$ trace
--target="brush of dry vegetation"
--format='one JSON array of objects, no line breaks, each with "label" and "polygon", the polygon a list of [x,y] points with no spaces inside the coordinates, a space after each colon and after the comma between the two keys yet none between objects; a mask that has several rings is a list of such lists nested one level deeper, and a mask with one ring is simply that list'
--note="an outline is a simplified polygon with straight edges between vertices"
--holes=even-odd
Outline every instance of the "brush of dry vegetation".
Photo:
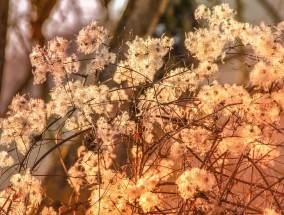
[{"label": "brush of dry vegetation", "polygon": [[[123,53],[116,52],[108,47],[109,32],[94,21],[79,32],[77,37],[78,53],[91,54],[91,58],[80,59],[76,54],[67,54],[70,42],[58,36],[43,47],[35,46],[30,54],[35,84],[40,84],[46,81],[47,72],[53,77],[55,85],[50,94],[51,100],[47,103],[41,100],[19,95],[15,96],[9,108],[8,117],[1,119],[1,145],[9,148],[0,152],[1,180],[10,180],[10,185],[0,192],[0,214],[61,214],[68,210],[75,213],[78,208],[86,214],[261,214],[272,215],[284,213],[284,174],[281,170],[283,151],[283,129],[280,124],[284,107],[284,50],[283,43],[284,21],[273,27],[263,24],[256,26],[234,20],[235,13],[226,3],[210,8],[200,5],[195,12],[195,17],[204,26],[186,34],[185,45],[188,55],[183,57],[184,67],[169,65],[170,52],[174,44],[174,39],[166,36],[145,39],[138,37],[125,43],[127,50]],[[70,168],[63,165],[66,170],[67,181],[74,191],[70,198],[70,204],[56,208],[51,207],[52,201],[46,196],[39,179],[35,176],[43,160],[62,145],[75,140],[77,145],[78,155]],[[230,57],[237,58],[241,55],[242,62],[250,71],[249,84],[245,86],[233,84],[221,84],[217,82],[219,67],[218,62],[225,62]],[[106,81],[89,84],[88,78],[99,75],[97,73],[109,73]],[[29,162],[31,152],[45,150],[34,161]],[[81,194],[86,189],[90,190],[88,199],[82,199]],[[90,135],[90,142],[83,141],[82,135]],[[88,65],[84,69],[79,64],[87,61]],[[4,173],[13,170],[13,175],[8,176]],[[189,54],[193,57],[195,61],[189,61]],[[249,52],[240,52],[245,47]],[[159,71],[161,78],[155,76]]]}]

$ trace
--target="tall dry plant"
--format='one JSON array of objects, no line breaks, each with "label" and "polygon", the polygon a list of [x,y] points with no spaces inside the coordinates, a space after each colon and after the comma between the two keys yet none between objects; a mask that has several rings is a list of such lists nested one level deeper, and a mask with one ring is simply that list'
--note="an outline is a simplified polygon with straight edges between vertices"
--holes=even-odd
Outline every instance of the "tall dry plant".
[{"label": "tall dry plant", "polygon": [[[117,52],[108,47],[109,32],[94,21],[78,33],[77,39],[78,51],[92,56],[80,59],[75,54],[69,55],[67,50],[71,42],[58,36],[43,47],[35,46],[30,56],[32,64],[35,84],[40,84],[46,81],[47,72],[53,76],[55,85],[50,94],[51,100],[47,104],[41,100],[18,95],[14,97],[7,118],[1,119],[1,145],[9,148],[0,153],[1,181],[10,180],[10,185],[0,192],[1,214],[72,214],[80,213],[93,214],[283,214],[284,202],[283,143],[283,128],[280,122],[282,118],[284,106],[283,70],[284,66],[284,50],[283,43],[284,21],[273,27],[263,24],[256,26],[234,20],[235,13],[226,3],[210,9],[201,4],[194,14],[203,27],[186,34],[185,46],[189,54],[179,59],[183,66],[170,65],[170,52],[174,45],[174,39],[166,37],[145,39],[138,37],[125,43],[128,49],[124,52]],[[70,198],[70,202],[56,207],[52,207],[53,200],[46,196],[39,179],[35,177],[43,161],[54,151],[69,143],[76,145],[78,150],[77,157],[69,169],[61,158],[68,182],[74,191]],[[219,69],[218,62],[226,62],[230,58],[240,59],[241,63],[250,69],[250,80],[247,86],[218,83],[216,79]],[[98,75],[103,74],[111,78],[99,83]],[[85,69],[80,68],[80,62],[90,61]],[[81,193],[89,189],[89,196],[84,200]],[[31,153],[41,151],[36,158],[32,158]],[[96,78],[91,85],[90,77]],[[243,55],[240,49],[247,50]],[[194,58],[193,62],[189,60],[190,56]],[[12,158],[12,153],[18,156]]]}]

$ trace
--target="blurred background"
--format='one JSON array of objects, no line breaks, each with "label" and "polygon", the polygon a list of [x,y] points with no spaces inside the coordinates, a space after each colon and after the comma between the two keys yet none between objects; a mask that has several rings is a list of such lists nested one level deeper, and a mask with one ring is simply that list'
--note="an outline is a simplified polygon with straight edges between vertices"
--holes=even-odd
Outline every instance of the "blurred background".
[{"label": "blurred background", "polygon": [[[185,33],[199,27],[194,18],[194,12],[197,6],[202,3],[211,6],[222,3],[227,3],[238,12],[236,17],[240,21],[247,22],[258,25],[262,22],[273,25],[284,20],[284,0],[278,0],[201,0],[0,0],[0,117],[5,117],[8,105],[16,93],[26,94],[49,101],[48,93],[53,85],[51,79],[41,85],[33,85],[33,77],[29,60],[29,55],[33,46],[37,44],[44,45],[49,40],[56,36],[61,36],[74,41],[79,30],[93,20],[97,20],[111,32],[112,38],[109,45],[114,49],[119,50],[122,44],[136,35],[143,37],[159,37],[164,34],[175,38],[175,46],[172,55],[181,56],[186,54],[183,44]],[[248,76],[248,71],[237,64],[233,65],[237,70],[227,70],[226,65],[222,65],[219,80],[223,83],[227,82],[246,83]],[[51,191],[47,193],[49,197],[56,198],[60,201],[68,202],[68,195],[62,197],[56,192],[51,192],[68,186],[65,179],[58,183],[46,180],[42,184]],[[62,172],[59,165],[50,165],[48,172],[57,173]],[[71,162],[68,166],[72,165],[72,156],[67,149],[63,154],[67,163]],[[53,163],[52,158],[49,163]]]},{"label": "blurred background", "polygon": [[[32,47],[36,44],[44,45],[49,40],[56,36],[61,36],[74,41],[79,30],[93,20],[98,20],[101,24],[111,31],[112,38],[110,45],[114,48],[118,49],[123,42],[137,35],[144,37],[150,36],[159,37],[164,33],[175,38],[176,45],[175,54],[184,54],[183,42],[184,32],[187,32],[198,26],[194,19],[194,11],[198,4],[203,3],[210,6],[226,2],[238,12],[237,17],[238,20],[255,24],[260,24],[261,21],[272,25],[281,21],[284,17],[284,0],[278,0],[206,0],[119,0],[0,0],[0,39],[0,115],[4,116],[13,96],[17,93],[27,93],[33,96],[47,100],[49,89],[52,85],[50,82],[46,84],[38,86],[34,86],[29,60],[29,55]],[[241,77],[234,77],[235,80]]]}]

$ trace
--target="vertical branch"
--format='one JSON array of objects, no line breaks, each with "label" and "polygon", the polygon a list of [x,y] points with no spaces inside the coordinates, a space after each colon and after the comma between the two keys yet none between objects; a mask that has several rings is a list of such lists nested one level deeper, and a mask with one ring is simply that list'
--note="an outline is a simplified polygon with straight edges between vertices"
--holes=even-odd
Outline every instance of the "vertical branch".
[{"label": "vertical branch", "polygon": [[44,0],[38,1],[32,0],[32,4],[33,8],[36,12],[37,16],[37,19],[31,22],[32,26],[32,40],[37,42],[41,45],[45,44],[44,43],[44,37],[42,33],[42,27],[44,23],[49,17],[53,9],[57,3],[57,0]]},{"label": "vertical branch", "polygon": [[0,0],[0,39],[1,37],[0,44],[0,94],[1,96],[1,91],[3,78],[3,74],[5,61],[5,52],[7,40],[6,41],[7,33],[8,23],[9,5],[10,0]]},{"label": "vertical branch", "polygon": [[274,22],[274,24],[276,24],[282,20],[281,15],[280,17],[279,13],[268,1],[264,0],[259,0],[259,2],[262,6],[272,18]]},{"label": "vertical branch", "polygon": [[[124,31],[125,28],[127,31],[132,31],[133,35],[137,35],[144,36],[151,34],[156,26],[160,18],[163,14],[168,4],[168,0],[155,1],[143,0],[129,0],[129,1],[125,10],[122,17],[118,23],[116,28],[113,34],[113,38],[117,38],[119,34]],[[110,46],[115,48],[119,47],[119,42],[115,39],[111,41]],[[127,40],[130,38],[121,38]]]}]

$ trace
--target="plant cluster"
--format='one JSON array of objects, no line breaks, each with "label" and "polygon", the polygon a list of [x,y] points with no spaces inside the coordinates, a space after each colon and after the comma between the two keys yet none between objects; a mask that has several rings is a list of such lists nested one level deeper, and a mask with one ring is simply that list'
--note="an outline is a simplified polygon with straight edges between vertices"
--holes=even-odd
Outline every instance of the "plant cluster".
[{"label": "plant cluster", "polygon": [[[18,95],[14,97],[6,118],[1,119],[1,145],[9,148],[0,152],[1,179],[5,177],[8,170],[13,170],[14,174],[10,178],[10,185],[0,192],[0,214],[60,214],[67,213],[102,214],[256,214],[276,215],[284,213],[284,174],[281,168],[283,158],[283,128],[281,124],[284,107],[284,90],[283,86],[284,50],[283,43],[284,21],[274,27],[263,24],[256,26],[234,20],[235,13],[226,3],[210,8],[200,5],[195,12],[195,18],[204,26],[186,34],[185,45],[189,55],[181,57],[179,64],[171,64],[170,52],[174,46],[174,39],[163,35],[161,38],[144,38],[137,37],[131,41],[126,42],[127,50],[123,52],[114,51],[107,46],[110,33],[95,21],[80,31],[77,37],[78,52],[92,55],[86,68],[79,65],[87,59],[80,60],[78,56],[68,53],[70,42],[58,36],[43,47],[38,46],[34,47],[30,56],[33,70],[35,84],[40,84],[46,81],[47,72],[52,75],[55,85],[50,94],[51,100],[47,103],[41,100]],[[39,180],[35,175],[42,161],[55,150],[72,141],[78,148],[77,158],[70,167],[62,163],[68,177],[67,181],[74,190],[69,202],[59,208],[50,207],[52,200],[42,200],[47,198]],[[222,84],[217,81],[219,62],[227,62],[231,58],[236,58],[251,71],[247,86],[232,84]],[[104,73],[110,78],[102,82],[90,83],[89,78]],[[30,162],[32,151],[47,150]],[[88,199],[83,199],[81,193],[87,190],[91,191]],[[82,135],[88,135],[92,137],[89,142],[83,141]]]}]

